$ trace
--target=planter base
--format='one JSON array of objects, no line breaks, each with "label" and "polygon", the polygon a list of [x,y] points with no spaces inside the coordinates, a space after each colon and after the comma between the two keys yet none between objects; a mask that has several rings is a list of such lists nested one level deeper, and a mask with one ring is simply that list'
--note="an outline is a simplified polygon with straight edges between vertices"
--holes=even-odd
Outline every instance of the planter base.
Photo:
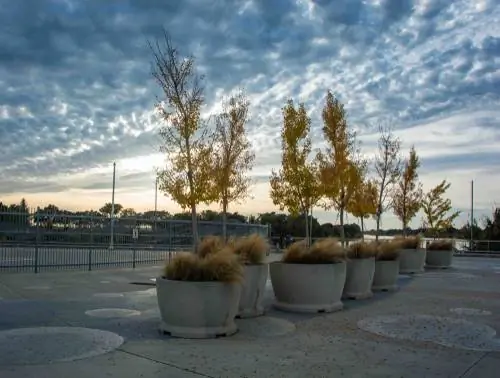
[{"label": "planter base", "polygon": [[258,264],[254,265],[248,265],[244,266],[244,278],[238,310],[236,318],[250,318],[264,315],[265,310],[263,304],[264,296],[269,273],[269,268],[267,264]]},{"label": "planter base", "polygon": [[203,328],[195,327],[197,328],[184,327],[169,325],[164,322],[161,322],[160,327],[160,332],[173,337],[193,339],[199,339],[216,338],[230,336],[236,333],[238,329],[235,323],[225,327],[211,327]]},{"label": "planter base", "polygon": [[426,249],[402,249],[400,255],[399,274],[408,274],[423,273],[426,260]]},{"label": "planter base", "polygon": [[260,308],[258,309],[247,309],[237,314],[236,317],[238,319],[250,318],[257,317],[264,315],[265,311],[265,309],[264,308]]},{"label": "planter base", "polygon": [[303,313],[329,313],[339,311],[343,309],[343,305],[340,301],[334,304],[322,305],[311,305],[291,304],[280,302],[275,302],[274,307],[279,310],[290,312]]},{"label": "planter base", "polygon": [[359,300],[371,298],[373,294],[371,290],[375,272],[375,259],[373,258],[359,259],[354,259],[347,262],[347,270],[346,281],[342,296],[343,299],[350,299]]},{"label": "planter base", "polygon": [[373,293],[370,291],[371,292],[361,293],[347,293],[342,296],[343,299],[355,300],[359,300],[368,299],[373,297]]},{"label": "planter base", "polygon": [[436,270],[440,270],[449,269],[452,267],[450,266],[434,266],[426,265],[425,269]]},{"label": "planter base", "polygon": [[445,269],[451,267],[453,258],[453,250],[444,251],[438,250],[439,251],[433,250],[428,250],[426,257],[426,268],[435,269]]},{"label": "planter base", "polygon": [[394,284],[395,285],[376,286],[372,286],[372,291],[381,292],[393,292],[398,290],[399,289],[398,285]]}]

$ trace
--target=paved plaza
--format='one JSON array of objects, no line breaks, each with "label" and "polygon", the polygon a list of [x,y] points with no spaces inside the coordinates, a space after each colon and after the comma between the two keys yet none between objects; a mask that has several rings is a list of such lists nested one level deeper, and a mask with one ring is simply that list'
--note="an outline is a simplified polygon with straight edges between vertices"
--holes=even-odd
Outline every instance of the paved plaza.
[{"label": "paved plaza", "polygon": [[39,377],[63,378],[112,377],[287,377],[397,377],[401,378],[454,377],[482,378],[497,377],[500,369],[500,343],[495,330],[500,330],[500,259],[457,257],[452,270],[435,270],[413,276],[400,276],[398,292],[376,294],[372,299],[360,301],[345,301],[345,310],[331,314],[305,315],[289,314],[272,309],[272,287],[268,285],[266,295],[267,315],[261,318],[237,320],[240,331],[232,337],[210,340],[187,340],[170,338],[158,332],[159,316],[153,279],[160,271],[160,266],[110,270],[31,273],[0,273],[0,378]]}]

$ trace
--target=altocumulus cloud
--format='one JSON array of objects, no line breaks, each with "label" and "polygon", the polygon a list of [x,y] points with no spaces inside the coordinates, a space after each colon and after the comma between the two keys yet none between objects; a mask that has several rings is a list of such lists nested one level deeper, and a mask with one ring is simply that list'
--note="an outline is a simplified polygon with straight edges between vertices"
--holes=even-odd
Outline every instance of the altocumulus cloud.
[{"label": "altocumulus cloud", "polygon": [[158,145],[156,134],[158,123],[152,112],[159,91],[151,76],[151,55],[146,42],[161,37],[162,27],[167,28],[181,51],[195,55],[200,72],[206,75],[207,114],[215,110],[221,96],[244,86],[252,103],[249,131],[258,157],[254,173],[257,184],[254,193],[260,210],[271,209],[265,181],[280,159],[280,109],[287,97],[306,102],[313,118],[313,135],[320,142],[320,113],[326,89],[331,88],[347,106],[350,121],[360,132],[365,152],[372,153],[376,147],[375,125],[379,119],[392,118],[406,149],[414,143],[423,160],[422,178],[427,188],[445,177],[453,183],[452,198],[458,207],[467,208],[469,179],[484,180],[478,189],[479,207],[488,210],[500,188],[500,180],[491,173],[500,160],[500,6],[496,0],[377,0],[296,1],[230,0],[166,2],[159,0],[88,1],[65,0],[0,0],[0,138],[2,149],[0,156],[0,194],[8,197],[40,192],[54,193],[54,201],[69,190],[100,191],[106,188],[110,163],[117,159],[123,172],[119,178],[121,191],[147,191],[151,186],[154,165],[162,164],[155,152]]}]

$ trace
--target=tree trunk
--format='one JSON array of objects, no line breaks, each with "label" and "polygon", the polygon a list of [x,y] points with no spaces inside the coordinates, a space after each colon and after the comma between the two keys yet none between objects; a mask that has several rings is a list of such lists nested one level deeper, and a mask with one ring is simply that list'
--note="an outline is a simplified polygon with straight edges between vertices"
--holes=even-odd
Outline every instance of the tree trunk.
[{"label": "tree trunk", "polygon": [[345,240],[344,221],[344,208],[342,207],[341,206],[339,215],[340,221],[340,234],[342,247],[345,247]]},{"label": "tree trunk", "polygon": [[376,235],[375,239],[378,243],[379,238],[380,224],[381,215],[382,214],[378,213],[376,219]]},{"label": "tree trunk", "polygon": [[308,216],[309,218],[309,213],[308,209],[304,211],[305,219],[305,223],[306,231],[305,235],[306,241],[306,245],[308,246],[310,245],[309,234],[309,223]]},{"label": "tree trunk", "polygon": [[361,221],[361,225],[362,239],[364,242],[364,218],[362,217],[360,219]]},{"label": "tree trunk", "polygon": [[192,204],[191,207],[192,231],[193,245],[194,252],[196,250],[199,242],[198,227],[197,217],[196,206],[195,204]]},{"label": "tree trunk", "polygon": [[223,200],[222,213],[222,232],[223,240],[226,241],[227,241],[227,211],[228,205],[226,200]]}]

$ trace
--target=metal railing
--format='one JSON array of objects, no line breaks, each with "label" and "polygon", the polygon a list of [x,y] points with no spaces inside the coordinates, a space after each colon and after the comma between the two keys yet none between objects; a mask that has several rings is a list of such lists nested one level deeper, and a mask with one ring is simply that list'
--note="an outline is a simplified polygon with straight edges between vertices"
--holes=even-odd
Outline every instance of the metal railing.
[{"label": "metal railing", "polygon": [[[46,270],[65,270],[69,269],[90,270],[111,267],[134,267],[138,265],[159,264],[171,258],[177,251],[190,248],[192,243],[192,221],[131,216],[114,219],[112,233],[110,217],[94,214],[83,214],[50,213],[37,211],[0,211],[0,271],[27,271],[38,272]],[[227,222],[227,232],[229,236],[242,236],[257,233],[267,237],[269,232],[269,226],[236,222]],[[222,235],[222,223],[199,220],[198,227],[200,237],[208,235]]]},{"label": "metal railing", "polygon": [[153,247],[135,245],[118,247],[111,250],[107,247],[75,245],[53,244],[32,245],[26,244],[14,244],[2,243],[0,247],[0,271],[21,272],[32,272],[36,273],[55,270],[85,270],[89,271],[106,268],[135,268],[136,266],[162,264],[171,259],[176,252],[190,247],[175,246],[177,248],[165,247]]}]

